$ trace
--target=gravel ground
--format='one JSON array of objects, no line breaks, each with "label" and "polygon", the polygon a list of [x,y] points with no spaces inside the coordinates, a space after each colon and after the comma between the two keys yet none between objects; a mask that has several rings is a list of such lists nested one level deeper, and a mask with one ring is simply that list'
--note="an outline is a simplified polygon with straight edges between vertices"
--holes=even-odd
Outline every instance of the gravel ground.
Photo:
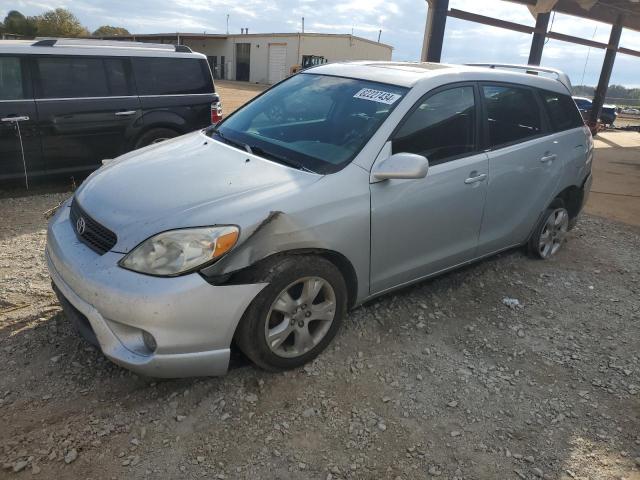
[{"label": "gravel ground", "polygon": [[72,331],[52,294],[44,264],[45,222],[41,214],[69,194],[47,194],[0,201],[0,432],[0,478],[79,478],[374,479],[640,479],[640,229],[585,215],[562,251],[551,262],[532,261],[517,250],[387,296],[352,312],[329,350],[311,365],[283,374],[269,374],[246,365],[234,369],[225,377],[155,382],[114,366]]}]

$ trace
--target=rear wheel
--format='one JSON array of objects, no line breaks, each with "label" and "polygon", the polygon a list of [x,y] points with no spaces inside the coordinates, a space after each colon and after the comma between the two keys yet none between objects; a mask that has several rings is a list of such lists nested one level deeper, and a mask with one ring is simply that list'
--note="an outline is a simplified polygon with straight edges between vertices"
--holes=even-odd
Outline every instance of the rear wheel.
[{"label": "rear wheel", "polygon": [[263,369],[277,371],[299,367],[313,359],[326,348],[337,332],[346,314],[347,306],[346,284],[339,270],[330,262],[321,257],[305,256],[293,256],[278,258],[257,270],[252,281],[269,283],[250,305],[242,318],[235,337],[237,344],[246,356]]},{"label": "rear wheel", "polygon": [[152,144],[161,142],[169,139],[178,136],[178,133],[174,130],[166,128],[154,128],[149,130],[140,136],[135,145],[135,150]]},{"label": "rear wheel", "polygon": [[555,255],[565,241],[569,226],[570,218],[567,210],[561,201],[556,201],[546,210],[545,214],[530,239],[528,247],[530,254],[541,259],[547,259]]}]

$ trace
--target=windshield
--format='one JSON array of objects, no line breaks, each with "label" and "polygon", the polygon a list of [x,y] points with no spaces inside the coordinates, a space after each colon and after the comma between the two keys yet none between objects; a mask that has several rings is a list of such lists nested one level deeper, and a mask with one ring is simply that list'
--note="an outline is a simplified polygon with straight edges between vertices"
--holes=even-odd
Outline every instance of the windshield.
[{"label": "windshield", "polygon": [[229,117],[216,128],[209,131],[212,137],[269,159],[295,167],[319,173],[332,173],[341,169],[355,157],[401,99],[407,89],[402,87],[361,80],[313,74],[299,74],[274,87]]}]

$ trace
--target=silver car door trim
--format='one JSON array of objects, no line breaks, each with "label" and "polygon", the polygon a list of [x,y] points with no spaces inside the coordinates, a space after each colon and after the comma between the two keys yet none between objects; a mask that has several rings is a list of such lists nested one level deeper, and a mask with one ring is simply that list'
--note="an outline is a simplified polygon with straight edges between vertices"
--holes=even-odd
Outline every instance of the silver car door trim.
[{"label": "silver car door trim", "polygon": [[132,110],[128,111],[123,111],[115,112],[115,116],[131,116],[136,114],[138,112],[135,110]]}]

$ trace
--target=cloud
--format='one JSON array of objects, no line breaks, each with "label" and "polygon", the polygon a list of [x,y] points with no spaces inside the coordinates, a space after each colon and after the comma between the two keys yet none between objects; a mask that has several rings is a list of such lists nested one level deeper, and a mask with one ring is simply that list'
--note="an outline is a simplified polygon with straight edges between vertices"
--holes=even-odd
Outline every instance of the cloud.
[{"label": "cloud", "polygon": [[[9,9],[16,9],[28,15],[35,15],[52,8],[62,7],[71,9],[91,31],[104,24],[123,26],[134,33],[182,32],[226,32],[226,16],[230,14],[230,32],[240,34],[240,28],[248,27],[252,33],[299,31],[303,15],[308,31],[335,33],[352,33],[374,40],[382,28],[381,41],[393,45],[395,60],[418,60],[421,53],[427,7],[423,0],[258,0],[177,0],[5,0],[0,0],[0,17],[4,17]],[[521,63],[527,62],[531,39],[530,35],[448,18],[443,53],[443,61],[453,63],[487,61]],[[593,85],[597,82],[602,62],[603,51],[551,40],[545,46],[543,64],[564,68],[576,83],[585,71],[585,82]],[[533,26],[536,22],[526,7],[511,2],[498,0],[450,0],[450,7]],[[555,14],[552,30],[607,43],[610,26],[559,14]],[[618,54],[611,82],[633,85],[640,83],[635,73],[640,67],[640,59]],[[623,46],[640,50],[640,33],[624,30],[621,42]]]}]

